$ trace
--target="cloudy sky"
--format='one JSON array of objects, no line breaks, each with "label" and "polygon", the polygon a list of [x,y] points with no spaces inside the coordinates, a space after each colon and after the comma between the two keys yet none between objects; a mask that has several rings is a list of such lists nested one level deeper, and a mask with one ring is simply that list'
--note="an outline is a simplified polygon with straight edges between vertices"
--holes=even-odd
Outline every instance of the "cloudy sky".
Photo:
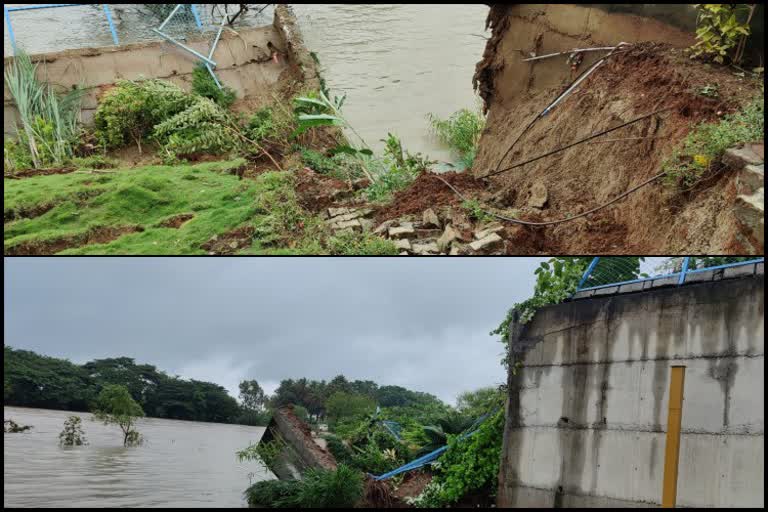
[{"label": "cloudy sky", "polygon": [[6,258],[4,268],[5,344],[81,363],[96,358],[128,356],[175,375],[220,383],[236,397],[239,380],[255,378],[271,393],[282,378],[330,379],[337,374],[430,392],[451,403],[459,392],[506,381],[500,362],[503,346],[488,333],[497,326],[511,305],[530,296],[534,285],[533,271],[541,258],[222,258]]}]

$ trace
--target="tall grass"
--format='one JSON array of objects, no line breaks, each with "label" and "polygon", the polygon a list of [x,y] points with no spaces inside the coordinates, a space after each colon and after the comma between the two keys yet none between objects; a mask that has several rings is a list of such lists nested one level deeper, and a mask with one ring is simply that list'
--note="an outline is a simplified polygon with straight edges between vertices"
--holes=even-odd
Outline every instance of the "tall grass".
[{"label": "tall grass", "polygon": [[452,115],[447,119],[442,119],[431,113],[427,116],[433,131],[437,138],[455,152],[458,158],[458,164],[464,168],[471,168],[475,159],[480,138],[485,126],[485,120],[481,113],[467,109],[462,109]]},{"label": "tall grass", "polygon": [[29,156],[35,169],[50,165],[61,164],[74,156],[74,150],[78,141],[80,104],[84,91],[79,88],[65,94],[58,94],[50,84],[40,82],[37,78],[37,65],[32,62],[28,54],[20,51],[4,71],[5,82],[18,110],[20,127],[16,126],[20,142],[29,152]]}]

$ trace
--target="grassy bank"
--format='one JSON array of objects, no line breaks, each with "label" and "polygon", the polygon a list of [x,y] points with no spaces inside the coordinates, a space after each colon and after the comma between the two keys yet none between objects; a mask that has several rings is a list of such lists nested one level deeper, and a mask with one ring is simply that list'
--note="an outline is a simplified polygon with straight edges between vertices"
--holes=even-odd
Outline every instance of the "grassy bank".
[{"label": "grassy bank", "polygon": [[254,254],[297,253],[344,254],[395,253],[394,249],[388,242],[363,235],[342,237],[331,236],[322,219],[299,206],[292,173],[286,172],[266,172],[252,179],[241,179],[236,172],[245,162],[242,158],[230,161],[192,165],[155,166],[94,172],[86,171],[57,175],[4,180],[4,249],[6,254],[169,254],[247,253]]}]

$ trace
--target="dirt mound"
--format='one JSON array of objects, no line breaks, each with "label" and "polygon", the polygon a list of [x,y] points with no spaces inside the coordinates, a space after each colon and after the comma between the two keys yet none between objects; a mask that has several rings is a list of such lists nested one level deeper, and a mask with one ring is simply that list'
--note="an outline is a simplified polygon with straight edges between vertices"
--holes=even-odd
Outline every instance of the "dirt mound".
[{"label": "dirt mound", "polygon": [[256,232],[254,228],[250,226],[244,226],[235,229],[224,234],[215,236],[201,247],[211,255],[230,255],[234,254],[240,250],[247,248],[251,246]]},{"label": "dirt mound", "polygon": [[[445,184],[430,173],[421,174],[407,189],[396,193],[392,201],[376,213],[377,222],[382,222],[403,217],[409,215],[420,214],[429,208],[433,208],[441,206],[460,206],[461,201]],[[478,194],[484,191],[485,187],[483,183],[475,179],[471,174],[450,172],[439,175],[444,179],[468,195]]]},{"label": "dirt mound", "polygon": [[5,256],[18,256],[23,255],[28,256],[53,255],[68,249],[97,244],[107,244],[127,234],[135,233],[145,231],[140,226],[126,226],[124,227],[100,227],[94,228],[84,234],[71,236],[50,240],[30,241],[21,243],[5,250]]},{"label": "dirt mound", "polygon": [[315,172],[310,169],[307,168],[298,170],[294,174],[296,191],[299,197],[299,202],[301,206],[310,211],[316,213],[322,211],[335,204],[346,196],[350,195],[352,191],[352,187],[348,184],[344,182]]},{"label": "dirt mound", "polygon": [[181,214],[170,218],[166,220],[159,224],[159,226],[164,228],[179,229],[187,222],[194,218],[194,214]]},{"label": "dirt mound", "polygon": [[[732,71],[691,61],[682,51],[655,44],[642,44],[610,59],[572,94],[524,135],[511,154],[504,158],[500,168],[505,168],[662,109],[661,113],[617,131],[490,179],[493,190],[511,190],[509,208],[524,212],[534,189],[544,185],[549,199],[538,219],[520,216],[524,220],[552,221],[576,216],[608,202],[660,173],[664,162],[695,125],[705,121],[714,121],[752,99],[759,89],[756,81],[735,75]],[[724,173],[704,183],[694,191],[682,193],[658,181],[597,214],[535,232],[544,242],[521,246],[551,254],[671,253],[680,251],[719,254],[734,251],[731,186],[734,176]],[[474,170],[476,175],[483,176],[494,171],[512,143],[529,123],[565,89],[553,89],[539,92],[510,105],[491,102],[487,128],[482,138]],[[719,93],[708,98],[701,91],[714,87]]]}]

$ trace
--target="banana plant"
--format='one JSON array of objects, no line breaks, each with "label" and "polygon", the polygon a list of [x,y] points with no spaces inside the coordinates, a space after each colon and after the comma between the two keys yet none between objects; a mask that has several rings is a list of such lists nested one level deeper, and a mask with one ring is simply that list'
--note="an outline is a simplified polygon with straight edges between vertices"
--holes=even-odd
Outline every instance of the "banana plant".
[{"label": "banana plant", "polygon": [[342,114],[342,109],[347,95],[335,96],[331,100],[327,94],[321,90],[318,98],[308,97],[299,97],[294,100],[295,106],[294,111],[297,121],[297,128],[292,136],[297,137],[309,130],[320,127],[337,127],[351,131],[359,140],[362,147],[356,147],[351,144],[340,145],[330,150],[329,155],[346,154],[358,158],[367,177],[372,182],[377,181],[368,169],[367,158],[373,157],[373,153],[364,140],[354,129]]}]

